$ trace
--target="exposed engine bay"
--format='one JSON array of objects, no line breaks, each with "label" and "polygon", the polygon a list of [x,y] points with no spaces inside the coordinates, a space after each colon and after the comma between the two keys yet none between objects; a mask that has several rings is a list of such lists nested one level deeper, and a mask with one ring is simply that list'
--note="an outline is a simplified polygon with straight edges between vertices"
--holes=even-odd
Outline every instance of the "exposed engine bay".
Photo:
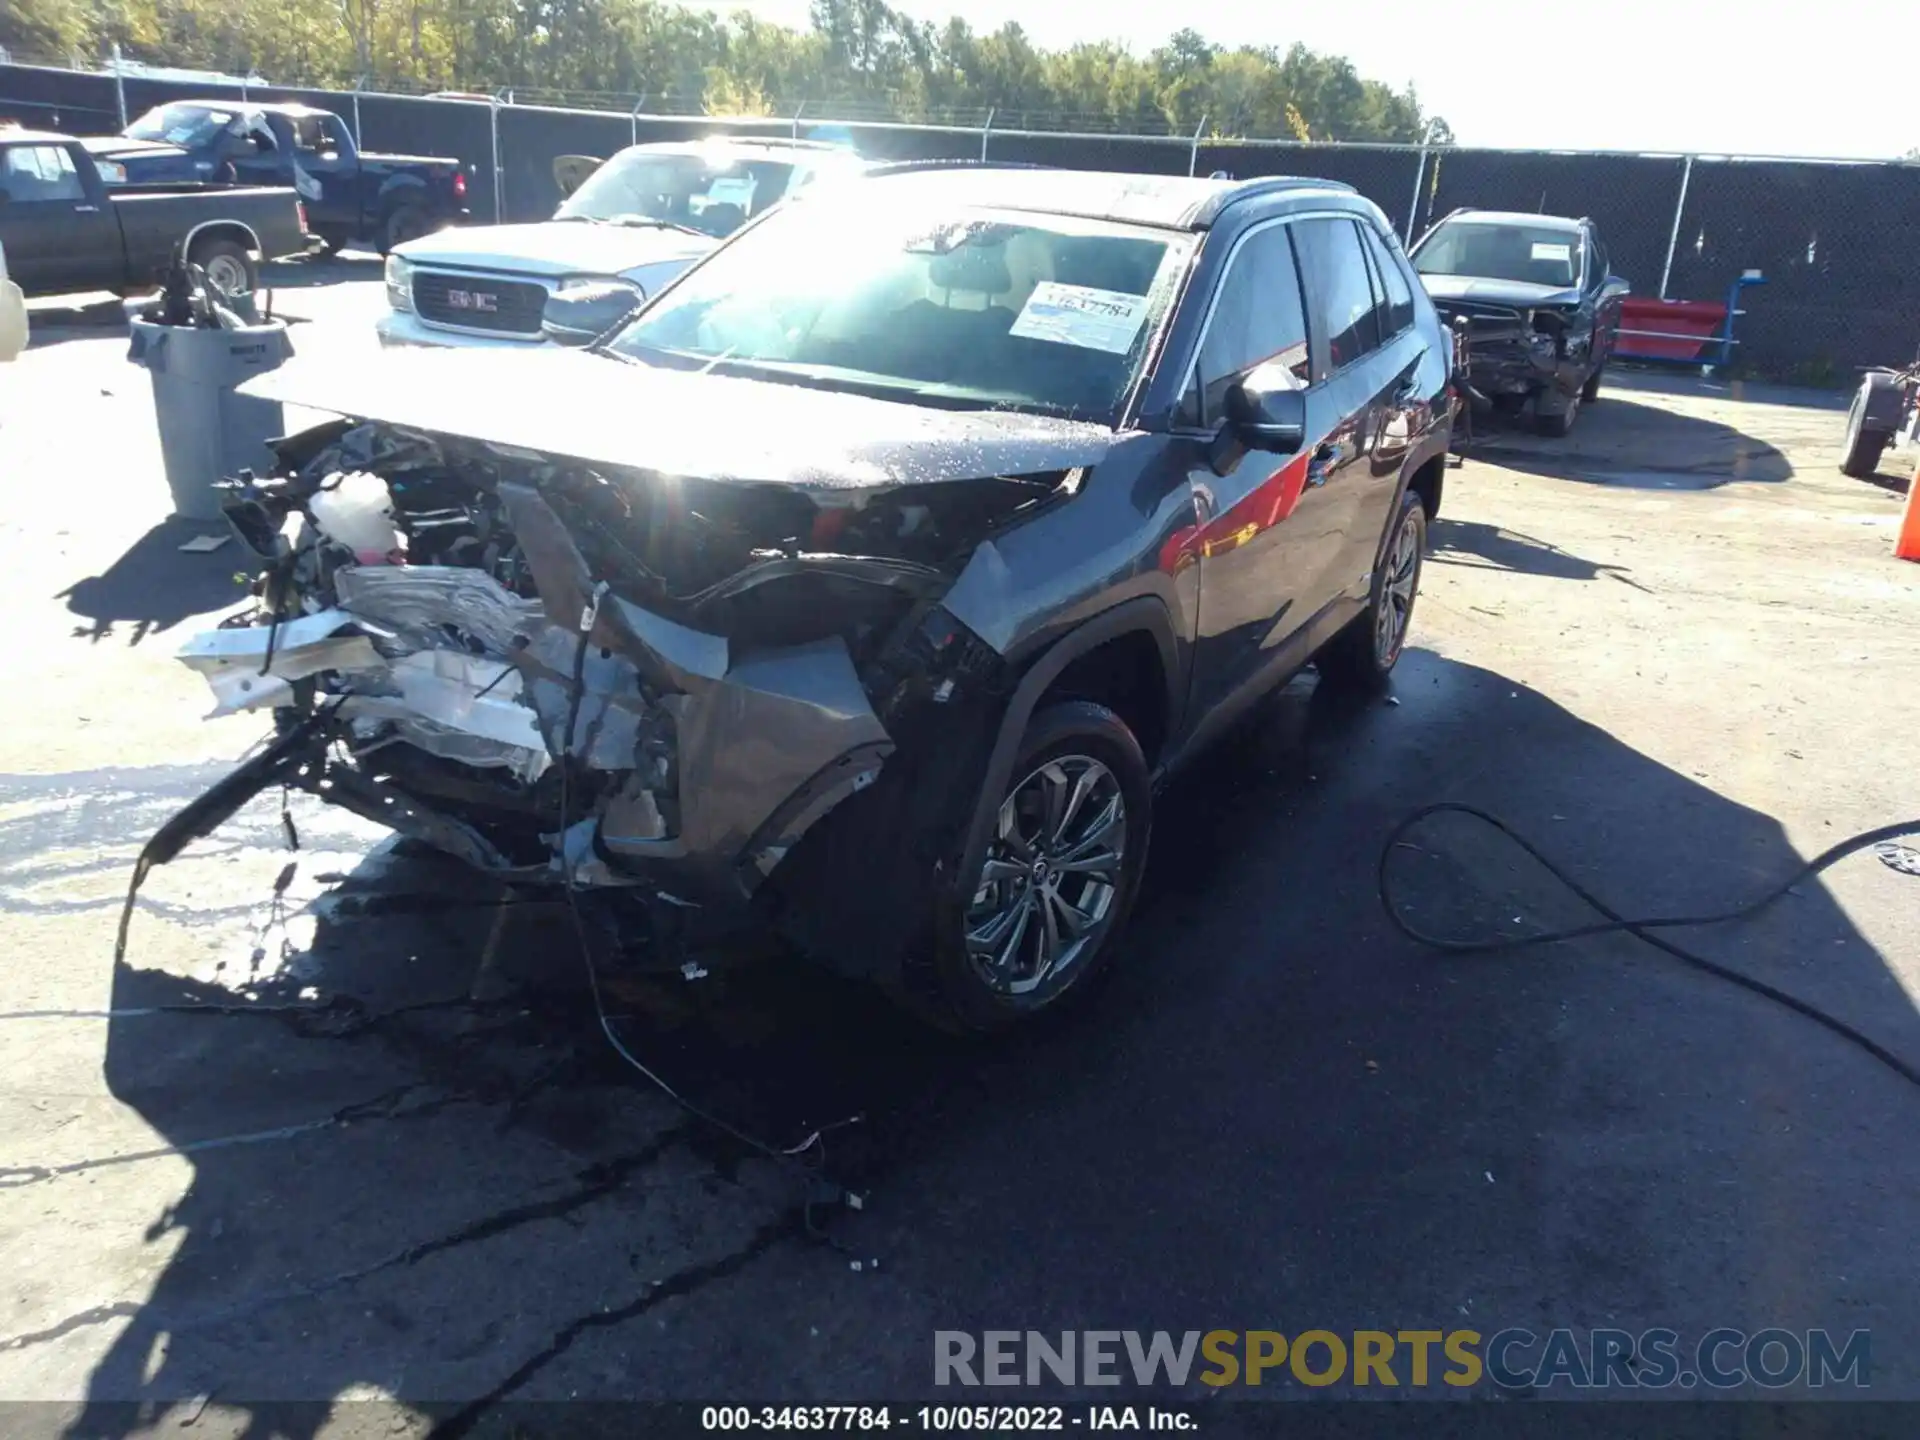
[{"label": "exposed engine bay", "polygon": [[217,715],[270,708],[279,737],[171,847],[205,833],[266,784],[295,785],[514,882],[638,888],[684,904],[733,906],[752,901],[813,827],[892,768],[902,772],[872,822],[909,845],[947,830],[1008,688],[1002,657],[939,603],[985,540],[1072,493],[1074,472],[923,483],[821,496],[793,486],[671,477],[383,424],[338,421],[278,443],[278,473],[230,482],[224,510],[263,564],[255,610],[186,642],[179,657],[209,681]]}]

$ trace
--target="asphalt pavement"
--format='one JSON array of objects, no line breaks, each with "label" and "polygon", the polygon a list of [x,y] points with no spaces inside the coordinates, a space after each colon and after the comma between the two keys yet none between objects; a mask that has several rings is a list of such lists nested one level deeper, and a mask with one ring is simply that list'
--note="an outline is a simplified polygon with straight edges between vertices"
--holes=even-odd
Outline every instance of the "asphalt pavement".
[{"label": "asphalt pavement", "polygon": [[[257,717],[204,722],[207,693],[170,651],[240,599],[235,548],[181,553],[200,527],[169,520],[146,384],[114,328],[41,312],[35,348],[0,376],[0,597],[10,670],[0,755],[0,1395],[86,1433],[132,1433],[144,1401],[213,1435],[330,1432],[348,1411],[274,1403],[390,1399],[393,1434],[444,1421],[532,1433],[502,1403],[575,1399],[851,1401],[934,1397],[935,1331],[1622,1328],[1871,1331],[1873,1395],[1920,1398],[1920,1090],[1812,1022],[1617,935],[1506,956],[1446,959],[1397,935],[1381,911],[1374,871],[1388,829],[1415,806],[1461,800],[1505,816],[1614,905],[1639,915],[1717,908],[1752,894],[1846,833],[1920,813],[1920,571],[1888,556],[1902,484],[1847,481],[1830,465],[1840,420],[1829,397],[1623,378],[1561,443],[1495,430],[1448,478],[1412,639],[1389,699],[1353,707],[1300,678],[1163,798],[1144,894],[1114,977],[1070,1020],[995,1046],[933,1038],[868,994],[777,953],[695,982],[624,975],[612,988],[612,1023],[662,1080],[778,1149],[820,1135],[798,1161],[769,1161],[688,1114],[614,1054],[598,1030],[565,911],[524,903],[307,798],[266,795],[147,883],[119,969],[112,941],[132,858],[150,832],[259,740]],[[1809,882],[1760,920],[1701,933],[1688,944],[1832,1011],[1920,1065],[1920,881],[1862,855]],[[1486,833],[1442,820],[1393,859],[1414,916],[1436,927],[1560,925],[1588,918],[1549,876]],[[377,262],[349,260],[275,276],[298,350],[352,362],[381,303]],[[1272,1371],[1258,1397],[1338,1396]],[[861,1195],[861,1209],[816,1201],[823,1178]]]}]

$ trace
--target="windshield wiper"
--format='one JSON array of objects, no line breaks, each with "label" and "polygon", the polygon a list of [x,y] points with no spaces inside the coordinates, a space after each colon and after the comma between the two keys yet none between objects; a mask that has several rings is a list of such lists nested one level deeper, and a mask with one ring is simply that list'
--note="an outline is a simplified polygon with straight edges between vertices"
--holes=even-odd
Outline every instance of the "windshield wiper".
[{"label": "windshield wiper", "polygon": [[659,228],[668,229],[703,238],[714,238],[706,232],[694,227],[661,218],[636,215],[621,215],[606,222],[624,227],[637,228]]}]

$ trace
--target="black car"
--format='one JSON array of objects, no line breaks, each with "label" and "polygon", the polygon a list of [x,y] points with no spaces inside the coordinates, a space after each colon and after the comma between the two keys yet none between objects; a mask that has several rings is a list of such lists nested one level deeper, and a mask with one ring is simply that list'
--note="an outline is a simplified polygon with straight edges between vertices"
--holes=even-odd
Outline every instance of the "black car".
[{"label": "black car", "polygon": [[1469,384],[1478,400],[1517,415],[1531,402],[1536,426],[1544,433],[1561,437],[1572,428],[1583,402],[1596,400],[1604,367],[1614,347],[1621,306],[1630,286],[1610,271],[1606,249],[1592,221],[1535,214],[1463,209],[1453,212],[1430,229],[1412,248],[1412,261],[1443,320],[1460,336]]},{"label": "black car", "polygon": [[236,489],[228,514],[271,568],[255,623],[198,636],[182,651],[228,709],[274,707],[280,739],[154,841],[162,860],[268,783],[298,785],[518,883],[572,884],[588,903],[643,898],[685,925],[749,919],[952,1026],[993,1029],[1041,1012],[1080,989],[1108,958],[1140,881],[1157,784],[1316,656],[1326,682],[1381,686],[1405,645],[1452,420],[1449,340],[1379,209],[1347,188],[1312,179],[1214,180],[1014,169],[911,167],[835,185],[767,211],[595,347],[557,352],[396,351],[247,388],[346,418],[283,443],[279,472]]},{"label": "black car", "polygon": [[468,172],[458,159],[371,153],[359,150],[347,124],[335,113],[300,105],[205,100],[172,102],[152,109],[131,124],[121,136],[89,138],[85,143],[105,170],[110,165],[128,184],[149,181],[218,181],[291,186],[300,194],[314,232],[330,249],[361,241],[386,251],[397,244],[468,218]]}]

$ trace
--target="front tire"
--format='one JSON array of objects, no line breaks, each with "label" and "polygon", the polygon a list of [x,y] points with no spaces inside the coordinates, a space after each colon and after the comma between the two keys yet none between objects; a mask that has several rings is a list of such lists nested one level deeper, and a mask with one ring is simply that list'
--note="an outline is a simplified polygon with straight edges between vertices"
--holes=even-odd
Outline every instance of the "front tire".
[{"label": "front tire", "polygon": [[1580,395],[1582,402],[1586,404],[1592,404],[1598,399],[1602,381],[1603,367],[1596,367],[1588,376],[1581,390]]},{"label": "front tire", "polygon": [[930,993],[915,996],[915,1008],[940,1028],[975,1033],[999,1032],[1058,1011],[1085,993],[1107,964],[1132,906],[1146,855],[1151,813],[1150,771],[1135,735],[1113,711],[1089,701],[1051,703],[1032,717],[1022,740],[1007,792],[997,799],[990,840],[978,874],[967,877],[935,928]]},{"label": "front tire", "polygon": [[1403,651],[1418,593],[1427,541],[1427,515],[1422,497],[1410,488],[1403,496],[1373,581],[1367,608],[1329,643],[1316,661],[1324,682],[1362,693],[1382,690]]}]

